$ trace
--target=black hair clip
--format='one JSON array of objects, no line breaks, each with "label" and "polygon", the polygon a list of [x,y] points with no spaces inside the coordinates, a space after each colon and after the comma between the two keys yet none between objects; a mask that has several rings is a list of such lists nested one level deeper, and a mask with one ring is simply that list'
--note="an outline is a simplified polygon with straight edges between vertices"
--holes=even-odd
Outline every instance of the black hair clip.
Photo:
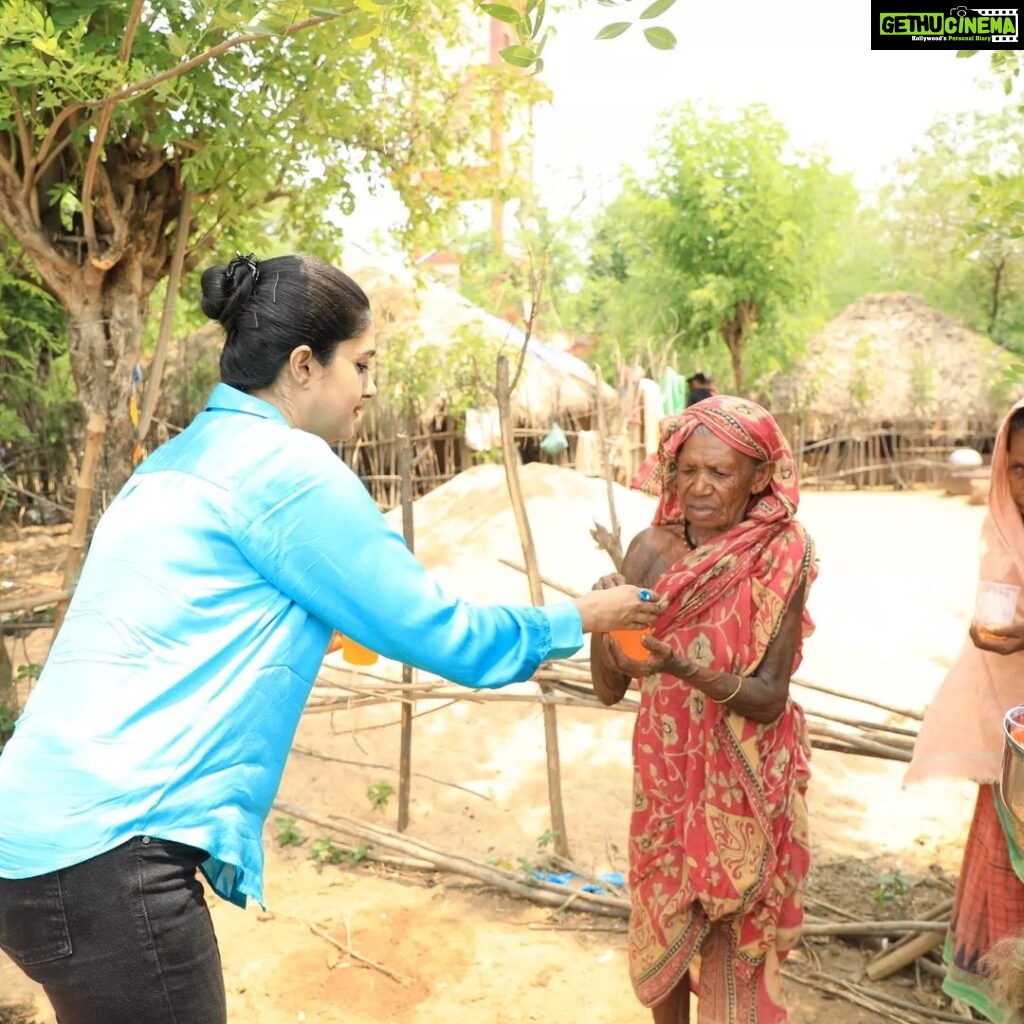
[{"label": "black hair clip", "polygon": [[226,280],[234,285],[234,274],[244,266],[251,275],[253,288],[259,280],[260,272],[259,262],[251,252],[245,255],[236,250],[236,255],[227,266],[225,273]]}]

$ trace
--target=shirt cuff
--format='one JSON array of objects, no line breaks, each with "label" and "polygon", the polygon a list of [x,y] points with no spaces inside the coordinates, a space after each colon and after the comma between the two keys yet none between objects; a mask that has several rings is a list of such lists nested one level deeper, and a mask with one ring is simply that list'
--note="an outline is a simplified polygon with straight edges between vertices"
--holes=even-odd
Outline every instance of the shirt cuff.
[{"label": "shirt cuff", "polygon": [[583,646],[582,618],[576,606],[570,602],[563,602],[543,608],[549,621],[551,644],[543,660],[566,658],[571,657]]}]

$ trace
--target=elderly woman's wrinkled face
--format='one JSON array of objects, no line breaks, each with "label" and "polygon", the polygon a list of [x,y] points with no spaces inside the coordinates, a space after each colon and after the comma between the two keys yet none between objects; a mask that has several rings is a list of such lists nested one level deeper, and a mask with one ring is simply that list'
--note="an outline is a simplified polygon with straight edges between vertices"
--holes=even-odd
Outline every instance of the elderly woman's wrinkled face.
[{"label": "elderly woman's wrinkled face", "polygon": [[1010,494],[1019,511],[1024,517],[1024,429],[1018,429],[1010,432],[1008,447],[1007,477]]},{"label": "elderly woman's wrinkled face", "polygon": [[748,456],[734,449],[705,428],[699,427],[681,446],[677,459],[677,496],[694,539],[702,543],[744,520],[751,496],[764,490],[771,478],[773,467],[771,463],[760,465]]}]

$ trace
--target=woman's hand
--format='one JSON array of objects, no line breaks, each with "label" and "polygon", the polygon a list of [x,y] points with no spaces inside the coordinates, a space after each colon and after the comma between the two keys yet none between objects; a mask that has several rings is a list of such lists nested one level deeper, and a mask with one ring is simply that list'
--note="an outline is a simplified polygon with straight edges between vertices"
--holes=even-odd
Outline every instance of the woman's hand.
[{"label": "woman's hand", "polygon": [[625,578],[621,573],[615,572],[601,577],[593,586],[591,590],[601,590],[610,589],[627,583]]},{"label": "woman's hand", "polygon": [[642,638],[641,642],[652,654],[645,660],[636,660],[624,654],[612,638],[608,638],[608,647],[609,661],[622,673],[632,678],[637,678],[656,674],[667,673],[685,680],[697,674],[701,669],[700,665],[675,653],[669,645],[662,640],[648,634]]},{"label": "woman's hand", "polygon": [[1006,626],[980,628],[976,622],[971,623],[969,634],[972,641],[979,649],[1005,655],[1019,652],[1024,650],[1024,621],[1019,621]]},{"label": "woman's hand", "polygon": [[616,629],[642,628],[651,624],[664,609],[667,603],[661,596],[652,591],[625,584],[613,584],[606,588],[595,589],[574,599],[583,621],[583,632],[606,632]]}]

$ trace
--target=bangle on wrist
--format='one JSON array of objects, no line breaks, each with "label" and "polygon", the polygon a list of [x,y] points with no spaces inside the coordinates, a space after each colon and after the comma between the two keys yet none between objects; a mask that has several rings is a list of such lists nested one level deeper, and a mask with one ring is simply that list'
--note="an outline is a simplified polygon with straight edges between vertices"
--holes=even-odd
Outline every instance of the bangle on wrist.
[{"label": "bangle on wrist", "polygon": [[709,698],[714,702],[720,704],[726,704],[736,697],[743,685],[744,681],[744,677],[738,674],[736,687],[725,698]]}]

